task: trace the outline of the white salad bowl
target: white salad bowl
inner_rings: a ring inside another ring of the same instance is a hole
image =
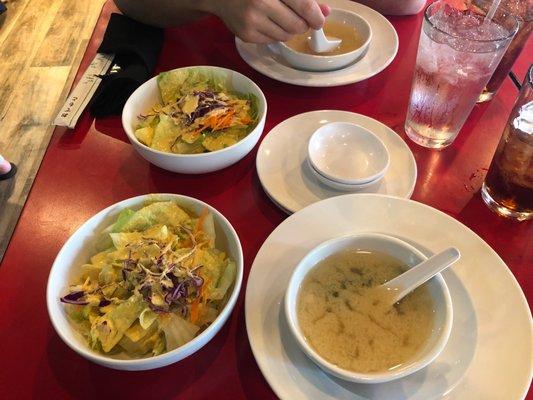
[[[331,255],[345,249],[362,249],[378,251],[394,257],[411,267],[427,259],[418,249],[403,241],[387,235],[367,233],[340,237],[329,240],[314,248],[301,260],[292,273],[286,292],[284,302],[286,318],[291,332],[304,353],[322,369],[326,372],[345,380],[360,383],[379,383],[401,378],[422,369],[434,360],[443,350],[448,340],[452,328],[453,314],[452,303],[448,288],[440,273],[435,276],[426,283],[429,292],[433,302],[434,320],[432,332],[425,345],[414,359],[395,369],[383,372],[369,373],[358,373],[341,368],[320,356],[309,344],[299,326],[297,315],[297,300],[300,287],[308,272],[315,267],[318,262]]]
[[[254,129],[244,138],[238,142],[226,148],[212,152],[197,154],[174,154],[153,149],[140,142],[135,136],[135,127],[138,123],[138,116],[150,110],[153,106],[162,102],[157,83],[157,77],[153,77],[134,91],[125,104],[122,115],[122,124],[129,140],[138,153],[149,162],[168,171],[187,174],[198,174],[216,171],[227,167],[239,161],[250,152],[257,143],[263,131],[267,110],[266,98],[260,88],[251,80],[238,72],[225,68],[210,66],[183,67],[179,70],[201,69],[203,71],[210,72],[224,80],[227,87],[234,91],[246,94],[254,94],[258,101],[258,120]]]
[[[350,11],[339,9],[332,9],[327,21],[333,21],[354,27],[361,37],[363,42],[361,46],[350,52],[337,55],[319,55],[307,54],[295,51],[283,42],[276,43],[270,46],[274,51],[279,52],[284,59],[292,66],[298,69],[310,71],[329,71],[342,68],[362,58],[366,52],[370,44],[372,37],[372,31],[368,22],[363,18],[357,14]]]
[[[367,129],[355,124],[344,122],[333,122],[324,125],[315,131],[309,140],[308,147],[308,159],[315,170],[323,176],[335,182],[347,185],[359,185],[378,181],[386,174],[391,159],[385,145],[377,136]]]
[[[53,263],[48,280],[46,297],[49,316],[54,328],[63,341],[72,349],[83,357],[100,365],[119,370],[146,370],[162,367],[179,361],[196,352],[211,340],[222,327],[232,312],[240,291],[243,275],[243,257],[241,244],[236,232],[228,220],[214,208],[204,202],[190,197],[173,194],[151,194],[134,197],[117,203],[99,212],[79,227],[63,246]],[[95,246],[99,233],[114,222],[121,211],[126,208],[139,209],[146,201],[155,199],[165,201],[171,200],[198,214],[207,209],[213,214],[216,234],[216,247],[226,252],[236,265],[236,277],[227,301],[217,317],[203,332],[182,346],[157,356],[134,359],[121,354],[115,355],[105,355],[90,349],[86,341],[72,324],[67,316],[64,305],[59,298],[67,293],[69,286],[79,274],[76,270],[95,254]]]

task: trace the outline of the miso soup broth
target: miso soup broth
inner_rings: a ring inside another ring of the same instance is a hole
[[[360,47],[363,43],[361,36],[354,27],[340,22],[330,21],[326,21],[323,28],[326,35],[326,37],[334,37],[342,40],[339,46],[331,51],[322,53],[316,53],[308,46],[308,40],[312,33],[309,31],[303,34],[295,35],[285,43],[289,47],[294,50],[301,53],[315,55],[325,55],[327,56],[344,54],[355,50]]]
[[[297,300],[297,316],[299,325],[306,339],[313,349],[326,360],[344,369],[362,373],[381,372],[394,369],[413,359],[424,346],[431,333],[433,325],[433,303],[427,288],[423,284],[391,307],[387,300],[387,294],[375,288],[399,275],[407,269],[406,265],[391,256],[378,252],[349,249],[332,255],[318,263],[307,275],[300,287]]]

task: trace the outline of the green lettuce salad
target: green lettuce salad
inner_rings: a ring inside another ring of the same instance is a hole
[[[163,104],[156,104],[146,113],[138,117],[139,122],[135,129],[135,136],[143,144],[159,151],[182,154],[193,154],[216,151],[231,146],[246,137],[256,126],[258,119],[257,98],[252,94],[244,94],[233,91],[228,85],[225,78],[215,75],[209,70],[201,68],[173,70],[159,74],[157,81]]]
[[[236,274],[236,264],[215,247],[215,232],[212,214],[205,209],[198,217],[172,201],[160,201],[148,204],[137,211],[127,209],[121,212],[116,222],[104,230],[96,246],[101,250],[91,258],[90,262],[80,266],[78,280],[70,286],[69,293],[60,299],[65,305],[70,320],[86,339],[91,348],[107,354],[125,353],[131,357],[153,356],[170,351],[190,341],[214,321],[227,299]]]

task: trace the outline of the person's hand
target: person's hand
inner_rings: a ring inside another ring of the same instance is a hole
[[[330,10],[328,6],[319,4],[314,0],[227,0],[223,1],[214,0],[212,12],[221,18],[232,32],[244,41],[256,43],[268,43],[278,41],[287,41],[292,35],[306,32],[309,28],[318,29],[322,27]]]

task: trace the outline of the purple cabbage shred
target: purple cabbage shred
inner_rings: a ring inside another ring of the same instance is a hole
[[[86,295],[84,291],[78,291],[76,292],[72,292],[67,295],[60,298],[60,301],[64,303],[79,305],[84,305],[88,304],[88,302],[84,300],[79,300]]]

